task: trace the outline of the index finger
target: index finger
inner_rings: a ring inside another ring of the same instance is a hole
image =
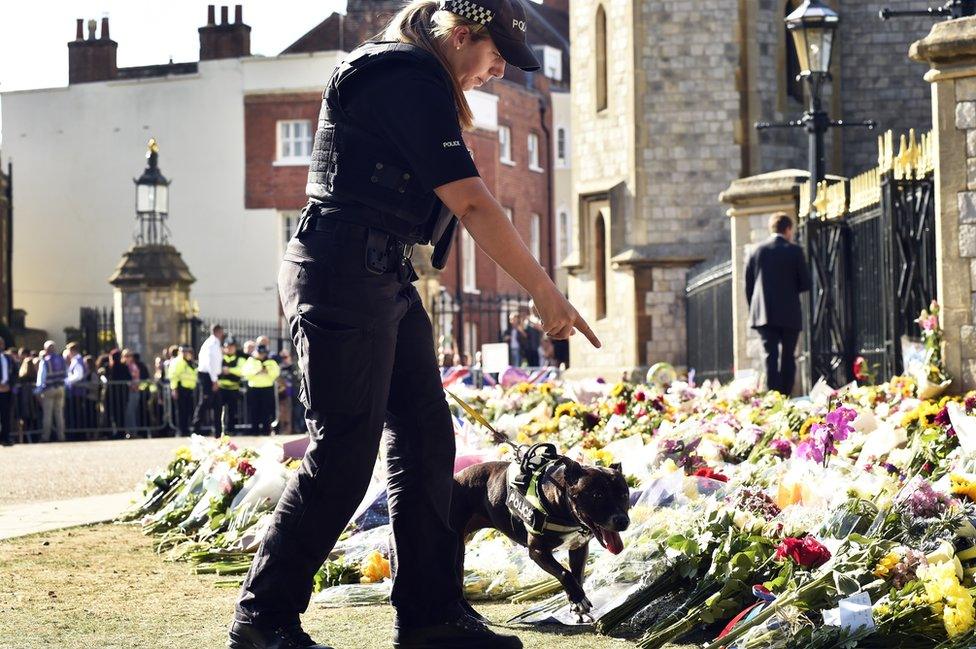
[[[601,348],[602,344],[583,317],[577,314],[577,318],[574,324],[577,329],[584,335],[595,348]]]

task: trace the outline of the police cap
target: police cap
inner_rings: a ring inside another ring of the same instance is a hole
[[[534,71],[540,69],[540,64],[526,42],[527,22],[525,10],[520,0],[441,0],[440,5],[442,9],[449,11],[469,20],[484,25],[491,36],[496,47],[506,62],[526,71]]]

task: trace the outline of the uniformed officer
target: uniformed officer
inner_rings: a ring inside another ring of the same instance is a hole
[[[409,261],[413,244],[434,242],[433,265],[442,269],[459,218],[483,250],[533,296],[548,335],[563,339],[579,328],[596,346],[600,343],[539,265],[481,179],[461,135],[474,121],[464,93],[504,74],[506,62],[530,71],[539,66],[525,40],[526,14],[519,0],[413,0],[393,18],[380,41],[363,44],[338,65],[326,85],[309,170],[308,203],[279,272],[279,292],[297,352],[311,441],[302,464],[279,501],[272,522],[244,582],[229,635],[231,649],[321,648],[301,629],[300,616],[309,603],[314,576],[363,497],[370,480],[384,426],[391,524],[392,604],[395,609],[394,646],[402,649],[452,647],[476,649],[522,647],[517,637],[497,635],[464,608],[459,576],[454,572],[455,537],[449,523],[455,449],[452,421],[437,369],[431,323],[411,282],[416,276]]]
[[[167,365],[167,375],[176,405],[177,420],[179,433],[183,435],[190,435],[190,422],[194,406],[194,393],[198,381],[196,364],[193,359],[193,349],[188,345],[180,345],[177,356],[171,359]]]
[[[269,348],[263,344],[259,344],[251,357],[246,360],[241,369],[241,373],[247,383],[247,390],[246,397],[251,434],[268,434],[275,410],[275,385],[280,372],[280,368],[277,362],[269,357]]]
[[[231,435],[235,433],[240,405],[241,391],[242,368],[246,358],[238,353],[236,341],[228,337],[224,342],[221,373],[218,379],[219,398],[222,409],[222,415],[219,419],[222,423],[222,429],[225,434]],[[220,437],[220,426],[215,426],[215,435]]]

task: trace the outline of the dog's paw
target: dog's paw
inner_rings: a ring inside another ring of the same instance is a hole
[[[571,611],[577,615],[582,622],[585,617],[593,618],[589,615],[592,608],[592,603],[583,595],[580,600],[572,602]]]

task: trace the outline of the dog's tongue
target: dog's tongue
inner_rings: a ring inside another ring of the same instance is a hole
[[[599,531],[601,544],[610,552],[615,555],[620,553],[623,549],[623,544],[620,535],[616,532],[600,528]]]

